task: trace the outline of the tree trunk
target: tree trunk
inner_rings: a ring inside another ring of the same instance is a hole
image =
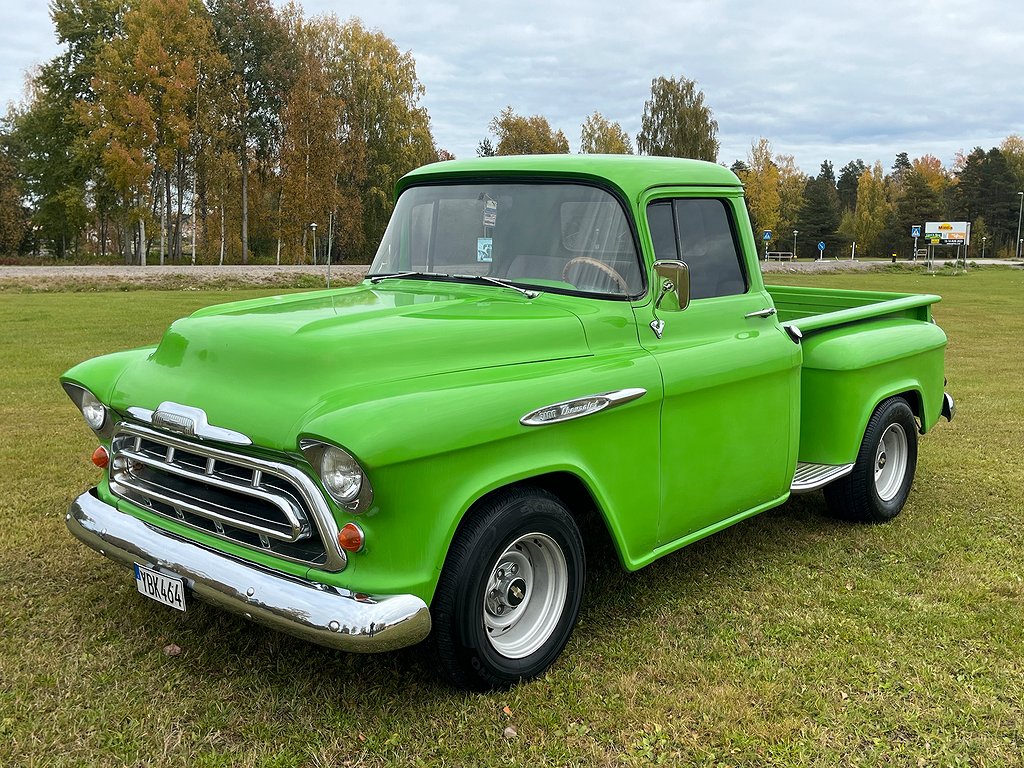
[[[242,181],[241,179],[242,215],[241,232],[242,264],[248,264],[248,169],[248,153],[247,140],[242,141],[241,165]]]
[[[165,195],[159,195],[161,216],[160,223],[160,264],[162,267],[165,263],[165,248],[168,241],[168,207]],[[164,180],[169,185],[169,175],[165,172],[163,175]],[[169,197],[169,186],[166,191],[166,196]]]
[[[177,154],[177,170],[176,187],[177,201],[174,230],[174,244],[173,248],[174,258],[175,262],[180,262],[182,255],[182,211],[184,191],[183,192],[184,174],[184,160],[180,150]]]
[[[327,261],[328,265],[332,263],[333,230],[334,213],[332,210],[329,214],[328,229]]]
[[[148,243],[146,235],[145,222],[145,218],[139,218],[139,266],[146,267],[148,247]]]
[[[225,247],[226,238],[225,235],[225,214],[223,196],[220,202],[220,255],[219,264],[224,265]]]
[[[276,265],[280,266],[280,260],[282,245],[282,216],[283,194],[283,189],[279,191],[278,209],[277,214],[278,222],[276,262]]]

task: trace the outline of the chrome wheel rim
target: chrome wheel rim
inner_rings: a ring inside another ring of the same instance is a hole
[[[504,657],[515,659],[523,658],[537,651],[553,634],[564,609],[568,591],[568,569],[565,556],[560,546],[549,536],[539,533],[529,533],[514,540],[497,559],[490,571],[483,599],[483,622],[486,636],[491,646]]]
[[[876,491],[880,499],[887,502],[896,497],[903,483],[908,463],[908,443],[905,430],[900,424],[892,423],[884,432],[878,444],[874,466],[874,478]]]

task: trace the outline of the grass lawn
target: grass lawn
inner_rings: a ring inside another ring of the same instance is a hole
[[[151,291],[92,293],[0,293],[0,608],[0,766],[165,765],[225,766],[464,765],[811,765],[992,766],[1022,764],[1024,733],[1024,271],[987,269],[956,277],[895,273],[769,276],[786,283],[941,293],[936,318],[950,336],[946,373],[960,413],[922,440],[915,491],[902,515],[889,526],[854,526],[826,518],[821,495],[804,496],[629,575],[606,563],[593,564],[580,623],[564,655],[543,679],[501,694],[467,695],[437,684],[415,648],[382,656],[345,655],[303,643],[193,602],[184,616],[137,595],[131,574],[76,542],[66,531],[62,517],[71,499],[97,479],[88,459],[95,441],[57,383],[58,374],[83,358],[155,341],[169,322],[203,304],[257,295],[259,291]],[[182,647],[178,657],[163,654],[170,642]]]

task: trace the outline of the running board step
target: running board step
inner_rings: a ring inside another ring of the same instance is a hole
[[[791,487],[791,493],[805,493],[817,490],[834,481],[848,474],[852,471],[854,464],[834,465],[799,462],[796,471]]]

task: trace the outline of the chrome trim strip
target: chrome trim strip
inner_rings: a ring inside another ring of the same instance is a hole
[[[362,476],[361,488],[355,499],[345,502],[334,497],[325,486],[324,491],[338,504],[354,514],[360,514],[368,509],[373,499],[373,489],[368,477],[360,462],[351,453],[341,446],[323,440],[312,438],[302,438],[299,442],[299,448],[305,456],[315,474],[320,476],[322,455],[327,448],[334,448],[344,453],[358,466]],[[319,477],[321,484],[323,483],[323,478]]]
[[[196,507],[190,511],[201,516],[220,520],[236,527],[256,533],[263,533],[283,541],[294,542],[309,536],[309,527],[302,510],[280,495],[270,493],[261,489],[255,474],[256,484],[233,482],[222,479],[215,474],[194,472],[174,464],[154,459],[140,452],[122,448],[116,451],[116,455],[183,478],[265,501],[277,508],[288,521],[290,535],[283,535],[280,530],[259,525],[249,524],[226,515],[219,515],[214,511]],[[127,472],[119,474],[117,482],[137,492],[156,497],[163,492],[150,490],[152,484]],[[189,497],[198,502],[202,500],[180,492],[174,491],[185,498],[181,503],[187,505]],[[172,497],[158,498],[171,506],[180,503]],[[257,474],[262,470],[252,470]]]
[[[941,411],[941,415],[951,422],[956,413],[956,404],[954,399],[948,392],[944,392],[943,397],[943,403]]]
[[[629,402],[645,395],[648,390],[641,388],[628,388],[584,396],[551,404],[537,409],[526,414],[519,420],[523,426],[541,426],[568,421],[598,413],[609,408]]]
[[[853,470],[854,464],[833,465],[799,462],[790,489],[795,494],[811,492],[821,488],[830,483],[847,475]]]
[[[280,541],[295,543],[309,536],[309,526],[296,522],[291,524],[291,534],[283,534],[277,529],[247,522],[236,517],[220,514],[197,503],[203,500],[192,497],[183,498],[184,494],[180,495],[170,495],[152,484],[128,475],[111,481],[112,490],[116,486],[152,499],[172,507],[177,508],[218,523],[249,532],[273,538]],[[128,496],[130,501],[131,495],[118,493],[118,495]]]
[[[287,464],[269,461],[196,443],[140,425],[122,421],[118,426],[118,433],[138,436],[216,460],[220,460],[287,480],[300,492],[312,515],[323,542],[327,558],[325,564],[316,566],[329,571],[341,571],[347,566],[347,555],[337,543],[338,525],[323,495],[309,475],[297,468]],[[112,492],[134,504],[138,503],[127,494],[118,492],[118,485],[112,471],[110,479]],[[275,557],[310,565],[309,561],[293,559],[273,552]],[[241,546],[248,546],[229,537],[221,537]],[[248,547],[255,551],[266,552],[258,547]],[[118,453],[111,455],[111,467]],[[209,535],[219,535],[204,529]]]
[[[151,410],[135,406],[131,406],[126,409],[126,413],[137,420],[148,424],[152,424],[153,411]]]
[[[230,444],[244,446],[252,445],[252,441],[248,436],[236,431],[210,425],[204,409],[165,401],[154,411],[134,406],[127,408],[126,412],[135,419],[167,431],[203,440],[214,440]]]
[[[182,578],[195,596],[220,608],[317,644],[350,652],[382,652],[412,645],[424,639],[432,629],[429,608],[421,598],[407,594],[373,596],[290,576],[232,558],[168,534],[106,504],[90,490],[71,503],[65,522],[74,536],[104,556],[129,568],[136,563]]]
[[[104,421],[99,430],[93,430],[91,426],[87,425],[97,436],[104,440],[110,439],[117,421],[117,417],[113,410],[108,406],[100,401],[104,408],[105,414]],[[86,388],[68,381],[62,381],[61,385],[78,410],[82,413],[82,406],[85,393],[88,392],[94,397],[96,396],[90,392]]]

